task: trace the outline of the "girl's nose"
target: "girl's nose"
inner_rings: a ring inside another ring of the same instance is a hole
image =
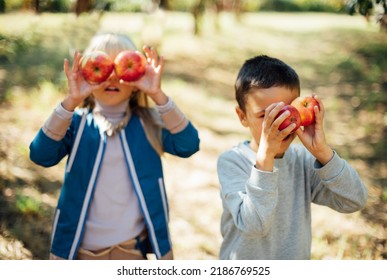
[[[114,70],[113,70],[111,74],[108,78],[109,81],[112,82],[118,82],[119,80]]]

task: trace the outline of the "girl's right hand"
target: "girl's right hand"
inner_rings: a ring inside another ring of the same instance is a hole
[[[74,54],[73,62],[70,70],[69,60],[64,59],[64,71],[66,75],[68,81],[68,85],[69,93],[68,95],[62,103],[62,105],[66,110],[70,111],[74,111],[74,109],[84,101],[93,91],[102,87],[106,87],[108,83],[106,82],[96,85],[91,85],[85,81],[82,75],[80,67],[80,61],[82,57],[81,52],[80,54],[77,50]]]

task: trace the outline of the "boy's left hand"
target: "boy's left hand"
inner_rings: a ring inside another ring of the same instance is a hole
[[[159,57],[155,49],[144,45],[143,50],[145,54],[147,62],[146,69],[144,76],[138,80],[133,82],[127,83],[135,87],[146,94],[158,105],[162,105],[167,104],[168,98],[165,94],[161,89],[161,78],[163,70],[164,62],[163,56]]]
[[[300,127],[296,132],[301,141],[304,145],[323,166],[328,163],[333,156],[333,151],[327,144],[325,139],[325,135],[323,127],[323,121],[325,110],[322,102],[319,97],[314,95],[313,97],[319,102],[320,109],[316,105],[314,109],[315,117],[315,123],[302,129]]]

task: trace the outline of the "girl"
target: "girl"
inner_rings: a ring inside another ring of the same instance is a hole
[[[146,253],[153,252],[158,259],[173,259],[168,228],[168,207],[163,178],[160,156],[165,152],[181,157],[189,157],[199,149],[198,132],[161,88],[161,77],[163,69],[163,58],[158,56],[154,48],[144,47],[147,63],[145,75],[138,81],[129,83],[118,79],[114,73],[104,82],[98,85],[89,85],[82,77],[79,66],[81,54],[76,51],[71,68],[68,60],[64,59],[64,69],[68,82],[69,93],[53,112],[30,145],[30,158],[37,164],[47,167],[55,165],[64,157],[68,155],[63,185],[54,218],[50,259],[146,259]],[[136,50],[133,42],[127,36],[108,33],[94,36],[85,52],[96,50],[105,51],[113,60],[121,50]],[[155,102],[155,109],[149,106],[148,97]],[[84,108],[74,111],[79,106]]]

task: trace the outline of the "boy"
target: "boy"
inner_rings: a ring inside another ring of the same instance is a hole
[[[320,106],[315,108],[316,123],[292,133],[294,126],[290,125],[281,131],[277,128],[288,115],[288,112],[275,119],[280,110],[301,94],[298,74],[281,60],[262,55],[246,61],[240,70],[235,86],[237,104],[236,112],[242,125],[250,130],[252,139],[241,143],[232,149],[222,154],[218,160],[218,174],[221,187],[221,195],[223,206],[223,212],[221,220],[221,231],[223,240],[220,251],[220,259],[311,259],[311,202],[329,207],[343,213],[351,213],[363,208],[367,199],[367,190],[354,169],[326,144],[323,127],[324,107],[320,99],[316,96]],[[297,134],[303,145],[291,145]]]

